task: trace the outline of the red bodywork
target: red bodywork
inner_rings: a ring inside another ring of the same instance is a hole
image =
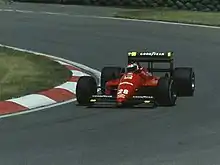
[[[134,96],[137,92],[137,91],[143,87],[156,87],[158,82],[159,77],[154,76],[150,73],[144,68],[142,68],[135,72],[132,72],[124,73],[121,78],[113,80],[108,81],[106,84],[106,95],[113,95],[111,94],[115,93],[117,100],[118,103],[123,103],[128,99]],[[148,93],[145,94],[148,95]]]

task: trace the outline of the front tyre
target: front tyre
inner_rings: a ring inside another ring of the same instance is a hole
[[[158,84],[156,88],[156,101],[159,106],[174,106],[176,103],[177,97],[175,89],[174,82],[172,79],[166,77],[162,77],[158,80]]]
[[[92,95],[96,95],[97,93],[97,85],[96,81],[93,77],[89,76],[83,76],[81,77],[80,77],[77,83],[76,88],[76,97],[79,104],[80,105],[90,105],[90,100],[92,96]]]

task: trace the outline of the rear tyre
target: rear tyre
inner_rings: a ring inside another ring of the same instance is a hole
[[[91,104],[90,101],[92,95],[96,95],[97,93],[97,85],[96,81],[93,77],[89,76],[83,76],[81,77],[80,77],[77,83],[76,88],[76,97],[79,104],[80,105],[89,105]]]
[[[121,67],[104,67],[101,72],[101,90],[102,94],[105,94],[106,81],[107,82],[111,80],[117,79],[121,77],[121,73],[124,73],[125,71],[125,69]]]
[[[177,95],[180,96],[192,96],[194,95],[195,87],[195,74],[192,68],[184,67],[180,67],[182,68],[175,68],[175,69],[173,73],[173,77],[177,91]]]
[[[158,84],[156,90],[156,101],[159,106],[174,106],[176,103],[177,98],[174,84],[173,80],[169,78],[165,77],[161,77],[158,82]]]

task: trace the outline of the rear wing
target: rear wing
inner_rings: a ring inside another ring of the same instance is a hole
[[[128,52],[128,63],[133,62],[169,62],[173,61],[173,52]]]
[[[173,58],[173,52],[128,52],[128,63],[135,62],[147,62],[148,64],[148,70],[151,72],[170,72],[172,75],[173,67],[174,67],[173,64],[174,59]],[[170,64],[169,68],[156,68],[152,65],[155,63],[168,63]]]

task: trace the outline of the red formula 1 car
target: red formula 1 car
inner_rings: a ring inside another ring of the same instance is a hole
[[[84,76],[79,78],[76,88],[76,95],[79,105],[87,105],[89,106],[100,103],[113,103],[118,106],[131,106],[143,104],[147,104],[163,106],[172,106],[176,104],[177,97],[186,96],[193,96],[195,89],[195,74],[192,68],[188,67],[180,67],[174,68],[173,60],[173,52],[129,52],[128,55],[128,64],[126,68],[118,67],[105,67],[102,69],[100,86],[97,86],[97,83],[94,77],[88,76]],[[165,63],[169,64],[169,68],[158,68],[154,67],[154,63]],[[142,67],[139,62],[148,62],[148,67]],[[154,74],[155,72],[160,73],[158,72],[166,73],[161,76],[155,76]],[[96,89],[101,89],[99,91]]]

